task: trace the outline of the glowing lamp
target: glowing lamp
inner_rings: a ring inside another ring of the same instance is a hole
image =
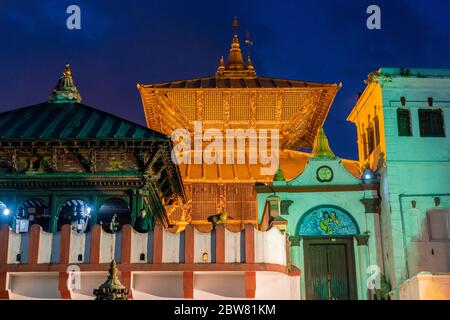
[[[364,170],[362,174],[362,178],[363,182],[367,183],[370,182],[375,179],[375,175],[373,171],[368,168],[364,169]]]
[[[10,210],[7,208],[6,207],[3,211],[3,215],[8,216],[10,214]]]

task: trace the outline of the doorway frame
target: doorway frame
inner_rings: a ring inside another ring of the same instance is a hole
[[[354,239],[353,235],[348,237],[304,237],[303,240],[304,264],[305,270],[305,299],[308,299],[308,274],[312,267],[311,264],[311,260],[310,245],[323,245],[344,244],[346,247],[348,272],[349,286],[349,294],[350,300],[358,300],[358,290],[357,281],[356,266],[354,244]]]

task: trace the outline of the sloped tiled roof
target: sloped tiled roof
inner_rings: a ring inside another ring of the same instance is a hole
[[[0,113],[0,140],[89,140],[93,139],[100,140],[138,140],[153,139],[166,141],[170,138],[160,133],[103,111],[76,102],[62,103],[55,103],[47,102],[44,103]]]
[[[262,164],[214,164],[210,165],[194,164],[180,164],[180,173],[185,183],[215,183],[219,182],[226,183],[256,183],[254,182],[268,183],[273,181],[273,176],[261,175]],[[310,158],[313,157],[314,154],[291,150],[282,150],[280,153],[280,168],[283,172],[287,181],[294,179],[303,172]],[[353,160],[341,159],[343,165],[354,177],[359,178],[361,174],[358,162]]]
[[[258,77],[250,79],[246,78],[236,79],[219,79],[215,77],[208,77],[204,78],[200,78],[188,80],[184,80],[145,85],[140,84],[139,86],[150,88],[160,88],[165,89],[170,88],[179,89],[184,88],[188,89],[205,88],[240,88],[238,89],[247,88],[303,88],[314,87],[319,88],[323,87],[336,86],[336,84],[323,84],[316,82],[310,82],[264,77]]]

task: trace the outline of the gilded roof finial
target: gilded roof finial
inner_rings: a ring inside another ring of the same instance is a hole
[[[234,35],[237,35],[237,31],[239,27],[239,23],[237,18],[235,15],[232,25],[234,31]]]
[[[65,69],[63,73],[63,77],[72,77],[71,71],[70,68],[70,64],[66,64],[65,67]]]
[[[240,47],[239,38],[237,33],[239,25],[239,23],[236,16],[234,19],[232,25],[234,32],[233,38],[227,61],[227,62],[222,65],[222,60],[216,72],[216,78],[256,78],[256,73],[253,66],[250,60],[250,67],[244,64],[244,60],[242,52]]]
[[[74,84],[69,64],[66,64],[63,73],[54,89],[52,91],[49,97],[49,102],[56,103],[72,103],[76,102],[80,103],[82,99],[79,93],[77,88]]]
[[[316,137],[314,144],[312,154],[313,152],[314,157],[319,158],[335,158],[335,156],[330,147],[329,144],[328,140],[324,132],[323,128],[320,128]]]

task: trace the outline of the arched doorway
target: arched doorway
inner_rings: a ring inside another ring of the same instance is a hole
[[[117,232],[121,229],[123,225],[127,224],[131,224],[131,213],[130,209],[128,205],[124,200],[117,198],[113,198],[107,200],[101,205],[99,210],[97,219],[98,223],[102,225],[103,230],[112,233]]]
[[[339,207],[327,205],[313,208],[304,214],[297,225],[297,235],[303,238],[304,248],[305,280],[306,298],[313,300],[352,300],[357,298],[355,265],[353,237],[359,234],[359,228],[356,222],[350,214]]]
[[[61,230],[62,226],[66,224],[70,224],[73,230],[79,233],[89,232],[90,228],[91,209],[85,201],[78,199],[72,199],[67,201],[60,207],[58,217],[57,225],[58,231]]]
[[[34,224],[38,224],[42,227],[43,231],[49,232],[50,226],[50,220],[49,207],[47,202],[41,199],[29,199],[22,202],[17,208],[15,218],[15,229],[17,233],[21,233],[28,232],[30,227]]]

